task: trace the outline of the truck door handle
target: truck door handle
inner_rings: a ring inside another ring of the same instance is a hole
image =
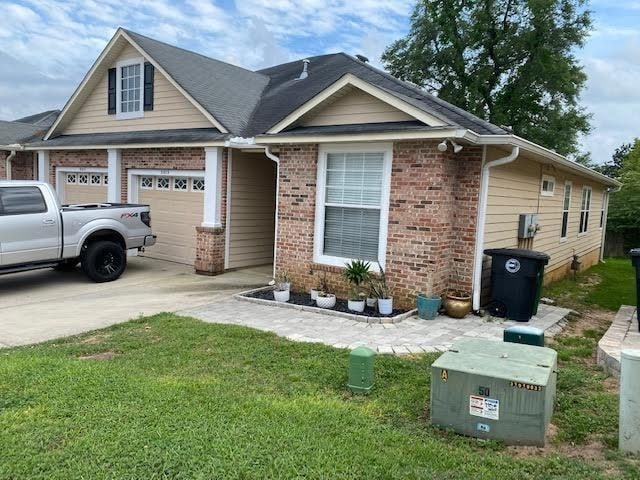
[[[42,223],[46,225],[50,225],[55,224],[55,221],[56,220],[48,218],[50,219],[43,219]]]

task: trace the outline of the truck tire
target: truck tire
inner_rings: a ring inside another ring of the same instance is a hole
[[[126,268],[126,263],[127,259],[126,252],[119,244],[111,241],[98,241],[89,244],[82,260],[82,268],[85,274],[92,280],[99,283],[113,281],[119,278]]]

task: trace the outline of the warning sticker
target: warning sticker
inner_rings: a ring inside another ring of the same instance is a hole
[[[469,400],[469,411],[470,415],[491,419],[495,420],[499,420],[499,400],[475,395],[470,395]]]

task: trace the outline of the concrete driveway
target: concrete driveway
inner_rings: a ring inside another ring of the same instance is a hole
[[[4,276],[0,276],[0,347],[29,344],[80,333],[126,321],[139,316],[191,308],[217,301],[239,291],[267,284],[272,276],[271,267],[260,267],[235,271],[212,277],[196,275],[191,267],[174,263],[139,257],[130,257],[126,273],[116,282],[97,284],[89,281],[80,270],[64,273],[49,269]]]

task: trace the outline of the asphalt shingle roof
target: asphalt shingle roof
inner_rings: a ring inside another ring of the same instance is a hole
[[[100,133],[65,135],[58,136],[45,141],[39,141],[31,142],[29,146],[73,146],[96,145],[120,145],[133,144],[198,142],[217,141],[224,140],[228,135],[224,134],[213,128],[194,128],[192,129],[180,129],[162,130],[119,132]]]
[[[246,128],[251,114],[258,102],[261,94],[270,80],[267,76],[186,50],[155,40],[131,31],[124,30],[130,37],[157,62],[166,70],[168,74],[206,110],[230,132],[239,133]]]
[[[29,124],[36,125],[41,127],[48,128],[54,123],[60,113],[60,110],[49,110],[24,117],[14,120],[14,122],[28,123]]]
[[[35,138],[40,140],[46,131],[46,127],[43,127],[26,123],[11,121],[0,121],[0,145],[8,145],[24,143]]]

